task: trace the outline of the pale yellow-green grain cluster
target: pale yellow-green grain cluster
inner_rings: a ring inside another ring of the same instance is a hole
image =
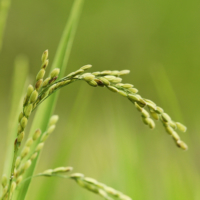
[[[38,176],[46,176],[50,177],[56,175],[63,175],[63,174],[71,171],[74,169],[71,167],[57,167],[59,168],[45,170],[45,171],[37,175]]]
[[[10,196],[11,198],[12,194],[21,182],[23,180],[23,176],[27,169],[31,166],[32,162],[38,155],[38,154],[42,149],[44,145],[44,143],[51,133],[54,131],[55,127],[56,124],[58,120],[58,116],[57,115],[53,115],[50,119],[48,127],[42,137],[40,137],[41,135],[41,130],[39,129],[36,130],[31,138],[28,138],[26,142],[24,147],[17,158],[16,157],[14,172],[12,179],[12,181],[10,184],[10,188],[9,190]],[[1,198],[2,200],[6,200],[8,197],[8,185],[9,187],[8,181],[6,176],[4,175],[2,178],[3,195]],[[30,149],[34,142],[38,141],[39,139],[39,142],[35,149],[34,149],[33,153],[30,153]],[[60,169],[55,169],[55,171],[54,172],[63,170],[64,172],[64,169]],[[66,169],[65,169],[66,171],[68,170]]]
[[[48,58],[48,50],[46,50],[42,55],[42,63],[41,68],[36,77],[36,81],[35,86],[31,85],[29,85],[24,99],[22,112],[19,115],[18,120],[19,124],[18,126],[17,137],[14,144],[14,157],[12,165],[10,180],[9,184],[8,185],[8,198],[11,198],[11,194],[12,184],[14,177],[19,179],[16,183],[20,182],[20,176],[24,173],[26,169],[28,169],[31,164],[33,158],[36,157],[36,152],[40,151],[41,150],[43,146],[43,142],[40,142],[35,151],[36,151],[34,155],[22,165],[21,166],[21,161],[29,154],[32,143],[40,137],[41,131],[39,130],[36,131],[33,137],[28,139],[25,145],[19,156],[19,151],[18,151],[20,147],[25,134],[24,129],[26,128],[28,121],[29,117],[36,106],[38,101],[39,103],[44,97],[45,96],[39,96],[42,90],[43,91],[45,87],[51,85],[57,78],[59,73],[59,69],[54,69],[51,73],[49,79],[49,81],[44,82],[44,78],[49,61]],[[48,130],[48,134],[50,134],[51,130]]]
[[[24,99],[23,106],[23,110],[19,115],[19,119],[18,134],[17,141],[19,147],[24,137],[24,130],[28,122],[28,119],[31,114],[32,111],[35,106],[35,103],[38,97],[38,93],[43,83],[43,79],[45,74],[45,71],[48,65],[48,50],[45,50],[42,56],[42,64],[41,68],[36,77],[36,83],[34,88],[32,85],[29,85],[27,91],[26,95]]]
[[[163,125],[166,131],[171,135],[178,147],[179,147],[185,150],[187,149],[187,145],[181,140],[177,132],[177,130],[184,132],[186,131],[186,127],[180,123],[173,121],[167,113],[165,113],[163,109],[155,104],[154,102],[148,99],[141,97],[138,93],[138,89],[131,84],[127,83],[122,83],[122,78],[120,77],[127,74],[131,71],[127,70],[117,71],[118,70],[113,71],[107,70],[101,72],[85,73],[84,74],[85,70],[91,69],[91,65],[87,65],[82,67],[78,70],[74,72],[70,73],[70,74],[54,83],[50,88],[47,97],[57,90],[61,88],[66,85],[75,81],[82,80],[86,82],[91,86],[95,87],[99,86],[101,87],[105,87],[111,91],[119,94],[125,97],[132,102],[140,113],[141,113],[142,121],[152,129],[156,128],[154,120],[160,120]]]
[[[14,146],[14,157],[12,165],[10,180],[9,184],[8,185],[8,198],[11,199],[12,197],[12,193],[11,191],[15,189],[14,185],[12,185],[17,183],[12,181],[16,172],[15,170],[16,170],[15,164],[17,159],[18,153],[18,151],[20,147],[25,134],[25,132],[24,131],[27,125],[29,117],[31,114],[36,104],[34,103],[37,101],[38,97],[38,93],[40,89],[43,82],[43,78],[45,74],[45,70],[48,64],[48,59],[47,61],[48,55],[48,50],[47,50],[43,53],[42,58],[42,64],[41,68],[36,77],[36,83],[34,88],[33,85],[29,85],[25,96],[24,99],[22,112],[19,114],[18,121],[19,123],[17,133],[17,138],[15,139]],[[23,159],[28,153],[30,149],[29,146],[26,145],[22,152],[20,156]],[[30,140],[28,145],[30,145],[31,141]],[[28,165],[29,164],[24,165],[27,167]]]
[[[74,179],[80,186],[101,196],[105,199],[108,200],[112,200],[116,198],[118,198],[120,200],[133,200],[130,197],[108,186],[104,184],[99,182],[96,180],[92,178],[86,177],[83,174],[77,173],[70,175],[70,178]]]
[[[119,76],[124,75],[129,73],[129,70],[125,70],[121,71],[108,71],[89,73],[84,74],[76,78],[83,80],[85,80],[89,85],[93,86],[97,86],[106,87],[110,90],[114,92],[118,93],[123,96],[128,98],[136,107],[140,112],[141,113],[142,121],[152,129],[155,128],[155,124],[154,120],[160,120],[164,126],[166,130],[172,137],[176,143],[178,147],[180,147],[185,150],[187,149],[187,145],[182,141],[176,131],[177,130],[184,132],[186,131],[186,127],[180,123],[178,122],[174,122],[167,113],[165,113],[163,109],[155,104],[154,102],[148,99],[142,98],[138,93],[138,89],[135,88],[132,84],[126,83],[122,83],[122,78]]]
[[[3,190],[3,192],[1,197],[0,198],[1,199],[5,198],[8,190],[8,182],[9,184],[8,179],[6,175],[4,175],[3,174],[1,183]]]
[[[23,175],[28,168],[29,168],[32,163],[32,161],[36,158],[38,154],[42,149],[44,145],[44,143],[51,133],[54,131],[55,127],[56,124],[58,120],[58,116],[56,115],[55,115],[51,117],[49,123],[47,130],[44,132],[42,137],[40,137],[41,135],[41,130],[39,129],[36,130],[31,138],[28,138],[23,149],[22,150],[19,156],[17,157],[15,165],[15,172],[14,174],[16,179],[16,183],[17,185],[22,181],[23,177]],[[39,139],[39,142],[34,151],[31,155],[29,152],[31,147],[34,142],[38,141]],[[21,162],[26,158],[24,157],[29,157],[23,163]]]
[[[92,65],[86,65],[80,69],[72,73],[71,73],[67,76],[57,81],[56,80],[58,77],[60,70],[57,68],[56,68],[51,72],[49,77],[44,80],[46,81],[44,81],[41,89],[37,100],[34,105],[34,108],[41,103],[48,97],[56,91],[56,90],[61,88],[71,83],[72,83],[78,79],[74,78],[75,77],[79,74],[83,73],[86,70],[92,67],[90,66]]]
[[[72,171],[74,169],[71,167],[57,167],[59,168],[45,170],[44,172],[40,173],[33,177],[43,176],[52,177],[52,176],[56,176],[64,178],[69,178],[74,180],[82,187],[99,195],[105,199],[108,200],[113,200],[117,198],[117,199],[122,200],[132,200],[130,197],[104,184],[99,182],[96,180],[92,178],[86,177],[82,174],[80,173],[76,173],[69,175],[64,175],[68,172]]]
[[[21,182],[22,178],[22,176],[24,173],[30,166],[32,162],[32,159],[28,159],[23,163],[22,163],[25,159],[25,158],[29,156],[30,158],[30,154],[29,154],[31,147],[34,142],[38,140],[41,134],[41,130],[39,129],[37,129],[34,133],[32,137],[27,139],[25,145],[20,154],[17,158],[15,164],[15,169],[14,174],[17,181],[16,183],[19,184]]]

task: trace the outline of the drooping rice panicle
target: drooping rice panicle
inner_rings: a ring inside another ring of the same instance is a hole
[[[37,102],[36,107],[52,94],[63,87],[75,81],[82,80],[86,82],[91,86],[95,87],[99,86],[101,87],[105,87],[111,91],[118,93],[123,96],[128,98],[136,107],[141,113],[142,121],[152,129],[156,128],[154,120],[160,120],[167,132],[171,135],[178,147],[179,147],[185,150],[187,149],[187,145],[181,140],[176,131],[178,129],[183,132],[185,132],[187,128],[179,122],[174,122],[169,116],[162,108],[158,106],[152,101],[148,99],[141,97],[138,93],[138,89],[131,84],[127,83],[122,83],[122,78],[120,77],[127,74],[131,71],[127,70],[117,71],[118,70],[113,71],[107,70],[101,72],[85,73],[84,74],[85,70],[90,69],[92,65],[85,65],[78,70],[57,81],[52,85],[46,88],[46,90],[41,92],[38,96],[42,96],[45,91],[46,97]]]

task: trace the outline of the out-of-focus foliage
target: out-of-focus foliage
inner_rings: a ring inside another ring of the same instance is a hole
[[[95,71],[107,69],[131,69],[131,74],[123,79],[140,88],[140,94],[153,100],[172,116],[174,120],[182,122],[188,127],[188,131],[180,136],[188,143],[189,150],[185,152],[177,148],[159,124],[156,130],[151,131],[143,125],[138,116],[138,112],[123,98],[102,88],[94,89],[78,82],[63,89],[60,96],[55,113],[61,117],[55,132],[46,144],[36,171],[41,171],[59,166],[74,166],[74,172],[81,172],[121,191],[135,199],[156,200],[177,200],[200,199],[200,176],[199,149],[199,114],[198,103],[200,99],[198,94],[199,80],[199,73],[200,31],[199,24],[200,16],[199,12],[200,6],[199,1],[195,0],[190,1],[133,1],[129,0],[121,1],[98,1],[86,0],[68,66],[68,72],[73,71],[86,64],[92,64]],[[12,1],[4,36],[4,41],[0,58],[0,88],[1,92],[0,105],[0,142],[0,163],[4,162],[4,152],[9,112],[11,104],[10,93],[15,57],[20,54],[24,54],[29,57],[30,73],[34,77],[40,66],[40,55],[45,49],[49,49],[51,64],[73,1],[51,0],[22,1]],[[83,190],[68,180],[56,178],[35,178],[29,191],[28,199],[74,199],[99,199],[98,197]],[[1,172],[4,164],[0,164]]]

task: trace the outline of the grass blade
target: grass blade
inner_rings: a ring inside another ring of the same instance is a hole
[[[178,99],[176,93],[170,80],[166,72],[164,67],[160,66],[159,65],[159,69],[153,69],[153,73],[151,72],[150,74],[152,77],[153,82],[155,86],[157,93],[161,101],[162,101],[163,107],[167,108],[171,108],[172,111],[174,111],[173,113],[176,119],[177,119],[180,121],[184,122],[183,117]],[[168,101],[165,100],[168,99]],[[159,85],[158,83],[159,81]],[[163,92],[164,91],[166,92]]]
[[[3,35],[6,23],[8,12],[10,5],[10,0],[1,0],[0,3],[0,50],[1,52],[3,37]]]
[[[71,49],[77,26],[79,17],[82,9],[83,4],[83,0],[76,0],[74,3],[70,16],[59,45],[51,70],[55,68],[60,68],[60,76],[62,77],[65,72]],[[48,99],[39,107],[34,118],[30,132],[31,135],[39,126],[42,131],[46,129],[49,119],[53,112],[55,107],[56,101],[58,96],[58,92]],[[22,200],[26,198],[26,196],[31,180],[29,180],[16,194],[14,198],[15,199]],[[36,166],[37,160],[36,158],[35,160],[32,164],[25,177],[29,177],[33,175]]]

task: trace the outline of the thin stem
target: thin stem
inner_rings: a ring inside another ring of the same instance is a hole
[[[21,182],[20,185],[26,182],[27,180],[38,177],[52,177],[55,176],[53,177],[66,178],[72,178],[70,176],[66,176],[57,174],[53,174],[49,176],[48,176],[44,174],[37,174],[37,175],[30,177],[28,177]]]
[[[7,17],[10,6],[10,0],[1,0],[0,3],[0,52],[2,47],[3,34],[5,29]]]
[[[53,85],[60,82],[67,80],[71,80],[73,81],[67,84],[70,84],[80,79],[72,78],[64,78],[62,79],[61,79],[58,81],[52,84],[43,90],[39,95],[38,100],[42,95],[43,94]],[[61,86],[53,91],[52,93],[48,95],[43,99],[37,103],[36,107],[32,109],[34,110],[31,111],[34,111],[37,107],[39,105],[51,95],[59,89],[60,89],[65,86],[67,85],[62,85],[64,86]]]
[[[8,193],[7,191],[8,195],[8,199],[10,200],[11,199],[11,195],[10,190],[14,176],[15,164],[16,161],[19,148],[19,144],[21,144],[17,142],[17,138],[15,142],[15,144],[14,155],[12,165],[11,171],[10,180],[8,188]]]

